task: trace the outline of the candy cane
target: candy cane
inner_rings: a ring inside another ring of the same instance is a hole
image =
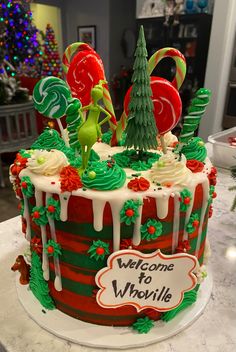
[[[186,63],[185,58],[182,53],[178,50],[173,48],[168,47],[159,50],[153,54],[150,58],[148,62],[148,71],[150,75],[161,60],[165,58],[170,57],[175,61],[176,67],[176,73],[174,78],[172,82],[171,82],[174,87],[179,90],[185,78],[186,72]]]

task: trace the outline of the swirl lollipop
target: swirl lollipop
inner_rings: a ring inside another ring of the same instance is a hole
[[[92,47],[85,43],[79,42],[78,43],[74,43],[67,47],[64,54],[63,59],[63,69],[66,75],[67,82],[71,89],[72,95],[80,100],[83,106],[89,105],[91,102],[91,89],[101,81],[106,81],[103,63],[100,57]],[[111,114],[111,118],[109,122],[111,130],[115,130],[116,126],[116,120],[113,106],[111,98],[108,87],[105,82],[103,85],[103,101],[107,111]]]
[[[71,93],[67,85],[64,81],[59,78],[55,77],[47,77],[40,80],[36,85],[34,89],[33,94],[34,105],[36,109],[45,116],[53,119],[56,118],[63,139],[66,145],[69,146],[63,127],[61,123],[60,118],[66,114],[66,111],[72,99]]]

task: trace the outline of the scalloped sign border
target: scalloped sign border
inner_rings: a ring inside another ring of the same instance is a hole
[[[198,265],[198,261],[196,257],[185,253],[181,253],[170,255],[163,254],[158,250],[150,254],[145,254],[135,250],[120,250],[110,255],[107,262],[107,267],[103,268],[97,273],[95,278],[97,286],[100,288],[96,296],[97,303],[102,307],[110,309],[130,305],[134,306],[138,312],[144,309],[153,309],[162,312],[168,311],[175,308],[182,303],[184,293],[191,290],[197,285],[197,279],[193,272]]]

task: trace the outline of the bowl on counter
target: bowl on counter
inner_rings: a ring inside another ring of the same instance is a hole
[[[220,167],[228,169],[232,168],[231,167],[236,165],[236,146],[230,144],[230,139],[236,138],[236,127],[235,127],[219,132],[208,137],[208,141],[212,144],[212,158],[211,158],[214,165]]]

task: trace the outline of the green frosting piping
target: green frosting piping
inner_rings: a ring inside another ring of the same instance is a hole
[[[154,321],[150,319],[146,316],[145,318],[138,318],[136,322],[134,324],[133,322],[132,328],[137,331],[137,332],[141,334],[145,333],[145,334],[149,332],[154,326]]]
[[[213,200],[213,194],[215,191],[215,186],[211,185],[210,184],[209,193],[208,205],[212,204]]]
[[[183,146],[181,150],[181,151],[185,156],[187,160],[191,160],[194,159],[203,162],[205,161],[207,155],[207,151],[204,143],[202,139],[198,137],[193,137],[193,138],[189,140],[188,144],[184,145]]]
[[[177,314],[191,305],[196,302],[197,298],[197,291],[195,290],[191,290],[193,291],[185,292],[184,294],[184,298],[180,305],[177,307],[167,312],[163,313],[161,320],[167,322],[173,319]]]
[[[156,153],[148,152],[147,151],[143,152],[143,162],[142,160],[138,160],[138,156],[137,151],[131,149],[129,150],[125,150],[121,153],[117,153],[112,156],[119,166],[123,168],[130,168],[136,171],[142,171],[147,170],[151,168],[154,162],[156,162],[160,157],[160,155]]]
[[[61,245],[58,243],[51,239],[49,240],[48,241],[46,245],[45,244],[44,251],[49,255],[47,256],[52,256],[57,258],[58,256],[62,254],[61,251]],[[53,247],[54,251],[52,252],[48,252],[48,248],[50,247]]]
[[[190,206],[190,202],[187,204],[184,203],[184,199],[187,197],[189,197],[191,201],[192,197],[192,193],[189,190],[185,188],[186,189],[182,189],[184,190],[180,192],[180,211],[186,212],[187,208]]]
[[[160,236],[162,232],[162,226],[161,222],[156,220],[157,219],[149,219],[143,225],[142,224],[140,229],[141,233],[141,236],[142,240],[148,240],[146,241],[154,240]],[[155,228],[155,232],[154,233],[150,233],[149,234],[148,229],[151,225],[152,226]]]
[[[20,151],[19,149],[19,154],[24,158],[30,158],[31,156],[31,154],[29,150],[21,149]]]
[[[60,220],[60,204],[58,200],[56,200],[52,197],[51,197],[47,199],[46,212],[47,216],[51,218],[52,219]],[[49,212],[48,209],[49,206],[53,206],[55,209],[55,211],[53,212]]]
[[[27,185],[27,188],[25,188],[21,187],[22,192],[25,196],[29,198],[33,196],[34,194],[34,187],[29,176],[23,176],[21,179],[21,186],[24,181]]]
[[[131,225],[131,223],[135,223],[136,218],[139,217],[139,207],[143,204],[141,200],[137,199],[139,200],[128,200],[125,202],[123,207],[120,212],[120,218],[121,222],[125,222],[126,225]],[[130,209],[133,210],[133,214],[132,216],[128,216],[126,215],[126,211]]]
[[[42,206],[38,207],[34,207],[32,210],[32,219],[38,226],[42,225],[46,225],[48,223],[48,219],[46,213],[46,209]],[[35,213],[33,212],[38,212],[40,216],[38,217],[40,218],[35,218],[33,214]]]
[[[95,162],[91,162],[88,166],[83,174],[82,178],[82,182],[84,186],[90,189],[94,189],[103,191],[110,190],[114,190],[122,187],[126,180],[126,174],[122,168],[112,161],[97,161]]]
[[[192,213],[194,214],[191,214],[188,224],[186,226],[186,231],[191,234],[192,233],[196,230],[196,227],[193,226],[193,222],[196,220],[199,221],[199,215],[196,213]]]
[[[104,260],[105,257],[110,254],[109,248],[109,244],[104,242],[100,240],[96,240],[98,241],[93,241],[93,243],[90,247],[88,251],[90,258],[94,258],[96,261],[100,260]],[[97,251],[98,248],[101,248],[105,251],[102,253],[101,254],[97,253]]]
[[[20,215],[23,216],[24,214],[24,201],[22,200],[21,199],[19,205],[20,203]]]
[[[32,256],[30,272],[30,279],[29,286],[31,290],[34,295],[45,308],[51,310],[55,308],[55,306],[52,299],[49,294],[49,290],[47,282],[44,280],[43,276],[42,265],[39,256],[34,252],[32,252]]]

